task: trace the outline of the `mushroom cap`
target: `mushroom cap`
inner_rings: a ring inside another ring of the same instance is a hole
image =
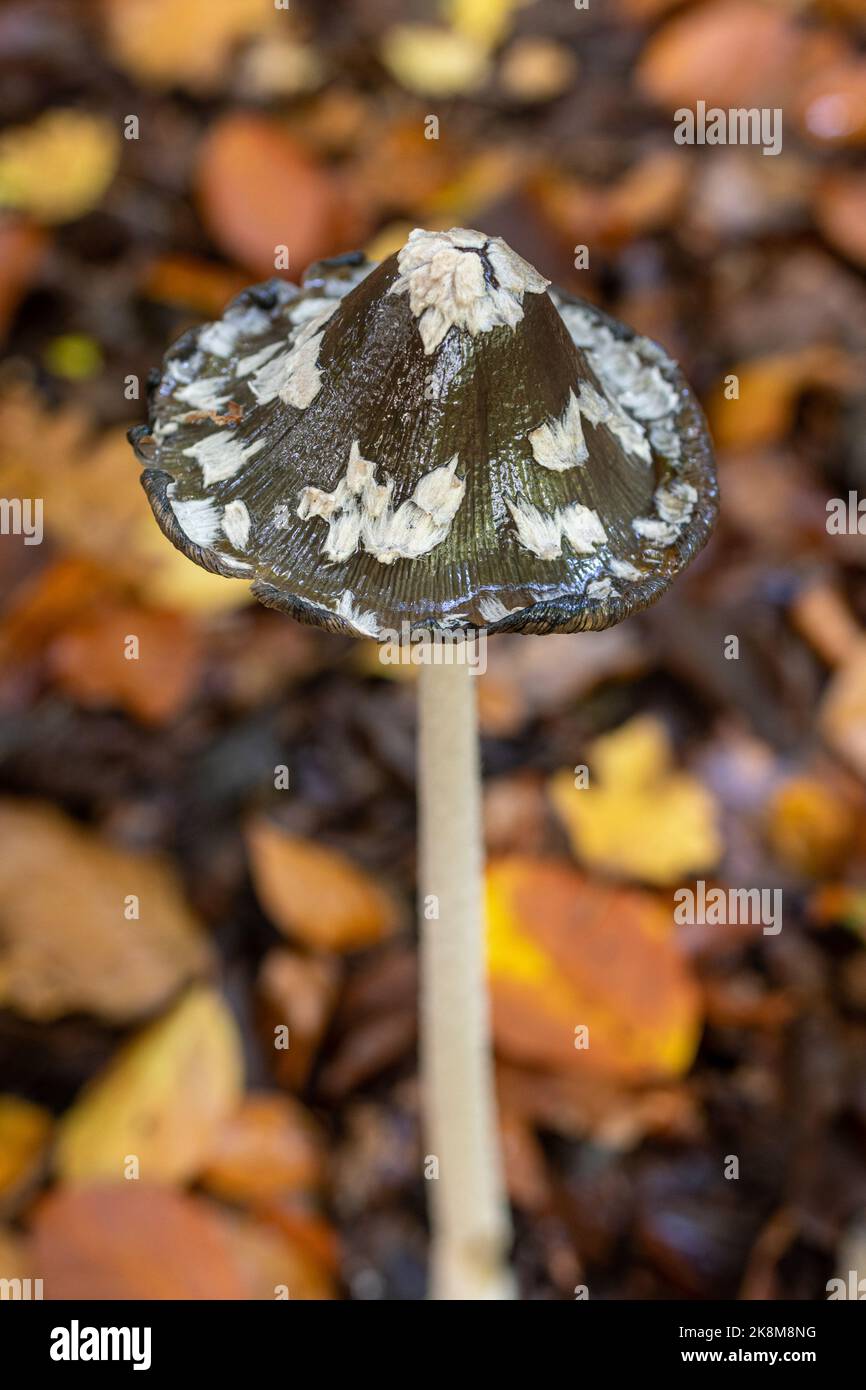
[[[377,265],[356,252],[311,266],[299,288],[278,278],[242,292],[216,322],[184,334],[149,381],[149,424],[130,431],[154,514],[167,537],[197,564],[228,577],[248,579],[261,602],[328,629],[383,638],[410,628],[541,633],[604,628],[655,601],[707,540],[718,510],[711,443],[701,409],[679,370],[662,348],[576,297],[554,288],[500,239],[457,227],[448,232],[413,231],[402,250]]]

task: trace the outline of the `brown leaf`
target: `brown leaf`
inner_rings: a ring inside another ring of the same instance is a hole
[[[114,605],[106,607],[67,628],[50,649],[49,666],[60,686],[87,708],[119,707],[145,723],[161,724],[170,720],[184,708],[197,686],[204,651],[198,629],[183,615],[139,607]],[[135,638],[136,646],[130,647],[130,638]]]
[[[301,1091],[306,1083],[334,1009],[339,991],[342,971],[339,962],[328,957],[310,958],[284,949],[273,949],[265,957],[259,974],[258,985],[263,1004],[263,1021],[268,1035],[267,1044],[273,1051],[273,1067],[278,1082],[292,1091]],[[276,1048],[274,1028],[288,1029],[288,1047]]]
[[[287,246],[291,271],[295,278],[308,263],[338,249],[339,192],[329,174],[310,159],[298,142],[273,119],[237,111],[213,123],[200,152],[197,176],[198,197],[202,215],[212,237],[227,254],[260,276],[274,275],[277,247]]]
[[[233,1300],[251,1297],[248,1275],[237,1255],[220,1214],[200,1198],[141,1183],[131,1182],[122,1185],[80,1187],[55,1190],[36,1207],[32,1224],[34,1265],[43,1277],[46,1300],[114,1300],[147,1299],[182,1300]]]
[[[262,907],[277,927],[287,936],[316,949],[331,951],[350,951],[374,944],[395,932],[399,919],[395,901],[376,881],[339,852],[287,833],[269,819],[258,817],[247,826],[247,841],[254,887]]]
[[[232,1016],[221,997],[212,990],[199,986],[188,992],[170,1012],[137,1034],[86,1088],[59,1122],[55,1164],[62,1179],[71,1182],[144,1180],[148,1182],[182,1182],[199,1174],[241,1094],[243,1062],[240,1038]],[[138,1169],[131,1177],[125,1168],[133,1158]]]
[[[230,1202],[251,1203],[319,1188],[323,1177],[323,1151],[322,1138],[312,1116],[300,1103],[285,1095],[256,1093],[245,1096],[240,1106],[223,1124],[210,1147],[207,1164],[201,1176],[202,1184],[216,1195]]]
[[[0,1003],[32,1019],[47,1020],[83,1010],[113,1022],[127,1021],[154,1010],[189,979],[205,972],[211,961],[209,946],[183,899],[172,871],[157,856],[132,854],[107,843],[48,805],[8,800],[0,802]],[[138,897],[140,920],[125,918],[129,897]]]
[[[494,862],[488,872],[487,920],[489,969],[492,985],[494,1032],[497,1048],[510,1058],[567,1072],[633,1081],[678,1075],[690,1066],[699,1036],[698,995],[673,938],[672,917],[651,894],[597,885],[560,861],[515,856]]]

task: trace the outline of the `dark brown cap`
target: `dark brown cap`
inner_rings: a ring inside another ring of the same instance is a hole
[[[555,289],[500,239],[457,227],[448,232],[414,231],[401,251],[376,266],[357,254],[317,264],[298,289],[278,279],[242,293],[217,322],[187,334],[172,348],[150,389],[150,422],[129,435],[145,467],[143,482],[159,524],[174,544],[200,565],[229,577],[249,579],[260,601],[328,629],[379,636],[410,626],[538,633],[603,628],[654,601],[705,542],[716,517],[718,491],[703,413],[679,370],[662,349],[586,303]]]

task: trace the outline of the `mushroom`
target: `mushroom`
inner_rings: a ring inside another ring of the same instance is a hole
[[[702,412],[676,365],[659,346],[549,282],[499,238],[457,227],[446,232],[413,231],[400,251],[377,265],[358,252],[314,265],[297,287],[276,278],[232,300],[221,320],[182,336],[150,383],[150,425],[130,431],[151,507],[166,536],[197,564],[227,577],[247,579],[260,602],[330,631],[387,639],[519,632],[537,634],[604,628],[657,600],[710,534],[718,505],[712,453]],[[484,967],[478,737],[470,664],[435,660],[442,645],[431,640],[420,673],[419,771],[422,1069],[427,1148],[438,1164],[431,1211],[433,1296],[464,1299],[506,1298],[514,1294],[506,1260],[509,1226],[497,1141]]]

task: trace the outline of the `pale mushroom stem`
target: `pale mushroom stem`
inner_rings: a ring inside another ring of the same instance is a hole
[[[487,1301],[515,1297],[507,1262],[510,1228],[499,1147],[485,962],[480,797],[480,763],[474,679],[467,664],[422,664],[419,698],[419,816],[421,955],[421,1065],[431,1232],[431,1298]]]

